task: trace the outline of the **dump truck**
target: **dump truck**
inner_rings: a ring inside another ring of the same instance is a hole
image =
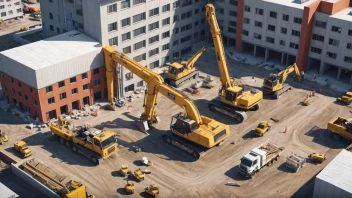
[[[337,116],[330,120],[327,125],[327,129],[331,131],[333,134],[333,138],[336,140],[340,140],[342,137],[348,139],[348,140],[352,140],[352,121],[347,119],[340,116]]]
[[[266,121],[261,121],[255,129],[255,133],[256,135],[261,137],[262,136],[271,129],[271,125]]]
[[[24,141],[20,141],[14,144],[14,146],[15,150],[19,152],[22,156],[26,158],[32,155],[31,151],[28,147],[26,143]]]
[[[120,171],[119,171],[122,176],[126,176],[130,171],[129,172],[129,167],[126,165],[121,165]]]
[[[125,191],[128,193],[133,194],[135,190],[135,185],[133,181],[127,181],[126,185],[125,186]]]
[[[304,167],[306,160],[306,159],[296,154],[293,154],[289,156],[286,159],[286,167],[292,170],[294,171],[292,172],[298,172],[300,169]]]
[[[141,181],[143,181],[144,180],[146,176],[145,175],[141,170],[142,169],[138,169],[134,171],[134,174],[133,174],[136,179],[136,180]]]
[[[88,196],[86,186],[79,181],[69,179],[68,177],[57,172],[34,158],[33,158],[21,164],[16,165],[17,168],[14,167],[15,171],[15,175],[19,174],[18,176],[23,179],[26,177],[25,181],[31,183],[29,184],[40,183],[41,185],[35,184],[37,185],[32,186],[36,188],[48,197],[49,197],[50,193],[56,194],[63,198],[94,198],[93,194]]]
[[[154,184],[150,185],[151,186],[145,188],[145,192],[151,196],[153,197],[157,197],[158,196],[160,192],[159,191],[159,187],[155,184]]]
[[[351,104],[352,100],[352,92],[347,92],[342,96],[337,98],[336,100],[337,102],[341,102],[347,104],[347,105]]]
[[[327,158],[325,154],[321,154],[313,153],[311,154],[307,157],[313,161],[313,162],[317,162],[321,163],[327,159],[325,158]]]
[[[75,152],[79,153],[90,159],[94,164],[99,164],[105,159],[110,157],[117,152],[118,148],[117,146],[117,142],[114,137],[114,133],[106,130],[101,130],[84,125],[85,126],[79,126],[75,127],[71,130],[62,125],[58,124],[59,125],[53,124],[50,127],[51,132],[56,136],[60,143],[65,145],[70,148]],[[63,123],[61,120],[59,123]]]
[[[265,166],[271,166],[275,160],[276,162],[278,158],[279,158],[281,153],[284,149],[283,147],[279,147],[269,142],[268,142],[254,148],[248,153],[243,157],[241,158],[241,162],[238,170],[240,174],[247,178],[253,178],[260,170],[262,168]]]

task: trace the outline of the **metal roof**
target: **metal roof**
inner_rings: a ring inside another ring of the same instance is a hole
[[[0,182],[0,193],[1,197],[7,197],[11,198],[10,197],[12,198],[19,197],[17,194],[10,189]]]
[[[34,70],[36,70],[50,66],[64,61],[69,60],[81,55],[94,51],[102,45],[86,35],[77,31],[71,31],[66,33],[29,44],[7,50],[0,53]]]
[[[351,178],[352,172],[352,152],[346,151],[348,150],[343,149],[316,177],[322,180],[347,192],[352,193],[352,176]]]

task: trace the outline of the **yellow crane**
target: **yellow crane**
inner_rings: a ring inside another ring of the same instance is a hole
[[[221,32],[219,27],[215,13],[215,7],[211,4],[206,4],[206,17],[207,17],[214,44],[219,69],[220,73],[220,80],[222,85],[219,91],[219,97],[211,101],[208,105],[211,111],[220,112],[234,118],[239,122],[243,122],[246,117],[246,113],[242,110],[253,110],[255,111],[259,109],[259,104],[263,97],[263,93],[257,89],[245,90],[243,85],[230,78],[228,70],[228,66],[226,61],[226,57],[221,36]]]
[[[280,94],[281,95],[286,92],[292,88],[291,86],[285,83],[285,82],[287,78],[290,73],[295,72],[295,79],[299,82],[302,78],[301,74],[297,65],[294,63],[294,64],[289,66],[277,74],[272,74],[269,76],[264,78],[263,86],[264,94],[264,95],[273,94],[276,99],[280,98]]]
[[[164,83],[163,78],[158,74],[145,67],[127,56],[123,53],[116,51],[112,46],[107,46],[103,48],[104,53],[109,96],[113,96],[113,71],[119,63],[147,83],[147,89],[145,93],[144,106],[144,112],[136,123],[142,131],[146,131],[156,123],[160,121],[157,116],[155,110],[157,96],[159,92],[177,105],[184,109],[184,111],[173,116],[170,125],[171,131],[173,135],[163,135],[163,140],[167,143],[175,146],[183,150],[197,158],[199,158],[206,148],[211,148],[219,144],[229,137],[229,126],[207,117],[201,115],[193,101],[185,95]]]
[[[174,87],[178,87],[182,84],[190,80],[195,79],[199,76],[199,72],[195,69],[194,65],[195,63],[200,57],[204,52],[206,50],[204,47],[201,49],[189,59],[186,61],[182,61],[181,63],[177,62],[170,63],[166,64],[169,66],[168,76],[165,80],[166,83]]]

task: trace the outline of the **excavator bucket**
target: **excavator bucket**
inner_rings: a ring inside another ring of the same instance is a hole
[[[146,132],[150,129],[147,121],[139,120],[136,121],[137,126],[139,129],[141,131],[145,133],[148,133]]]

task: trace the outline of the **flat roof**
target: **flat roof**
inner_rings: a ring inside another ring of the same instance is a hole
[[[347,192],[352,193],[352,165],[351,167],[352,161],[352,152],[343,149],[316,177],[318,178],[337,187],[346,191]]]
[[[6,186],[0,182],[0,193],[1,197],[11,197],[16,198],[14,197],[19,197],[18,195]]]
[[[40,41],[14,48],[4,51],[0,52],[1,54],[22,64],[34,70],[38,70],[59,63],[63,62],[88,53],[97,50],[97,48],[101,48],[101,44],[84,34],[74,30],[63,34],[45,39]]]
[[[263,0],[263,1],[286,6],[295,8],[299,8],[303,9],[305,6],[309,5],[317,0],[309,0],[303,3],[298,3],[301,1],[293,0]]]
[[[346,8],[343,10],[331,16],[331,18],[334,18],[347,21],[351,22],[352,20],[352,9],[351,7],[347,7],[349,8]]]

